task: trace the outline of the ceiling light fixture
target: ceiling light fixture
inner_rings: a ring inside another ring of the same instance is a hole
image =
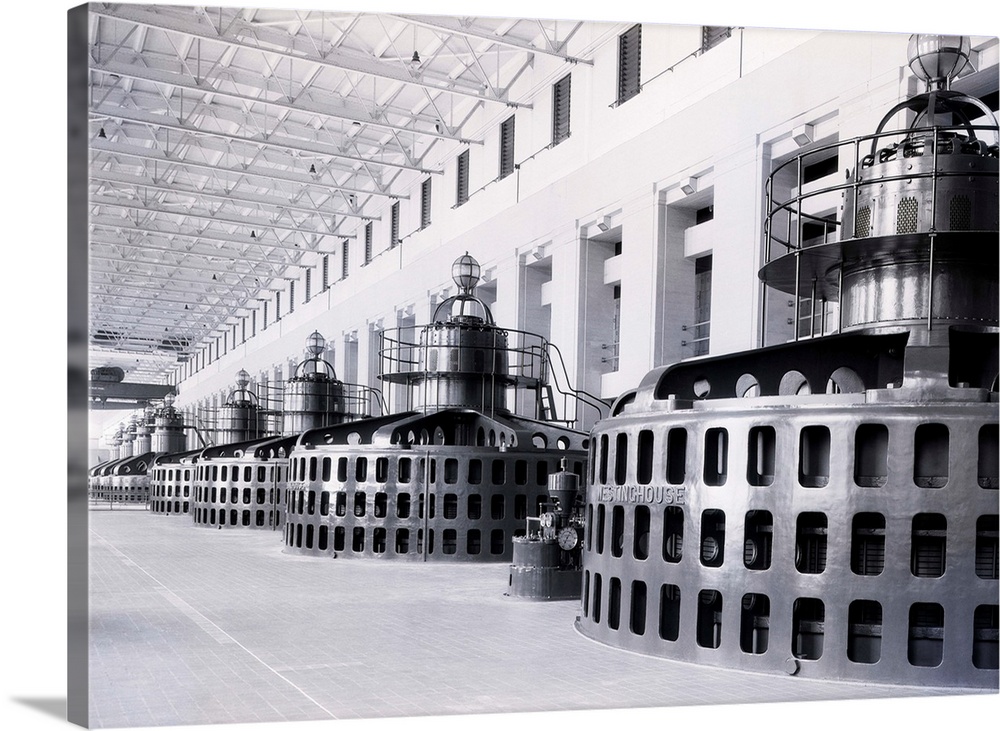
[[[421,61],[418,51],[414,50],[411,60],[411,65],[420,65]]]
[[[106,139],[107,138],[105,130],[103,127],[101,127],[98,134],[98,137],[102,139]]]
[[[313,163],[310,167],[309,172],[311,174],[316,174],[316,172],[317,172],[314,164]]]

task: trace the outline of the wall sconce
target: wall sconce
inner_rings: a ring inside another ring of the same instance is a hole
[[[793,141],[800,147],[810,143],[813,141],[814,133],[813,125],[807,124],[795,128],[792,133]]]
[[[681,191],[686,195],[691,195],[697,191],[697,178],[693,177],[687,177],[681,181],[679,186]]]
[[[606,232],[610,230],[611,216],[607,215],[600,220],[596,224],[598,228],[601,232]]]

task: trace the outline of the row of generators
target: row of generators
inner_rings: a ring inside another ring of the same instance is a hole
[[[480,266],[466,254],[452,267],[459,294],[442,303],[416,340],[388,333],[382,342],[383,382],[405,386],[412,410],[372,417],[348,406],[331,371],[320,368],[321,337],[313,335],[308,372],[292,380],[288,434],[268,437],[252,431],[254,403],[241,376],[219,445],[191,452],[176,448],[177,416],[169,401],[121,438],[132,450],[94,476],[94,494],[150,503],[152,513],[187,516],[199,528],[278,530],[286,553],[430,561],[501,561],[511,563],[507,595],[526,599],[582,599],[576,629],[588,638],[626,650],[722,668],[856,682],[996,689],[998,680],[998,129],[994,114],[982,101],[950,90],[950,80],[970,61],[967,37],[913,36],[909,66],[928,89],[891,109],[873,135],[808,149],[777,167],[768,180],[761,284],[795,299],[796,335],[792,342],[657,368],[613,404],[589,435],[543,417],[548,361],[544,339],[497,327],[487,306],[473,294]],[[801,171],[832,155],[850,164],[846,181],[820,187],[805,185]],[[811,199],[835,194],[844,201],[836,221],[823,220],[823,239],[808,238]],[[519,416],[509,406],[508,393],[521,387],[534,393],[535,413]],[[812,319],[836,312],[837,325],[815,331]],[[902,130],[888,126],[902,112],[910,121]]]

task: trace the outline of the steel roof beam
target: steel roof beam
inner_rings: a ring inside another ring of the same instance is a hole
[[[169,239],[178,238],[191,239],[198,241],[228,244],[239,247],[268,249],[272,251],[280,251],[289,250],[302,254],[302,248],[295,244],[288,245],[280,240],[271,243],[263,237],[265,232],[256,238],[247,237],[224,236],[224,232],[205,233],[201,232],[186,232],[153,228],[146,225],[137,224],[129,218],[129,225],[125,225],[121,219],[104,215],[91,217],[90,227],[116,230],[124,234],[155,235]],[[288,259],[269,263],[287,266],[295,266],[310,268],[316,265]],[[221,256],[234,255],[238,257],[244,254],[243,250],[221,249]],[[335,251],[327,252],[308,250],[304,253],[314,253],[318,255],[333,255]],[[340,236],[340,238],[352,238],[352,236]],[[248,256],[248,261],[253,259]]]
[[[123,261],[120,257],[106,256],[92,252],[89,258],[92,261],[122,262],[131,265],[150,267],[155,267],[167,270],[175,270],[184,268],[183,262],[173,262],[153,261],[137,258],[131,258]],[[260,277],[259,273],[252,271],[236,271],[230,268],[220,267],[200,266],[199,271],[216,274],[221,274]],[[270,279],[278,279],[288,281],[297,281],[299,277],[277,274],[267,275]],[[130,274],[126,269],[114,273]],[[147,276],[144,272],[141,276]]]
[[[277,180],[296,184],[306,187],[315,187],[327,192],[335,190],[350,194],[376,196],[404,199],[409,199],[408,195],[393,194],[385,190],[368,190],[320,182],[309,174],[296,174],[277,168],[231,167],[173,157],[166,154],[143,147],[134,147],[95,138],[90,143],[91,150],[110,155],[119,155],[187,168],[201,169],[260,178],[270,181]]]
[[[563,53],[560,49],[566,46],[565,42],[553,42],[543,33],[548,47],[539,47],[498,34],[488,30],[477,28],[464,22],[461,18],[456,17],[392,14],[391,16],[409,23],[437,31],[443,31],[448,33],[486,41],[529,53],[536,53],[559,58],[569,63],[575,64],[582,63],[588,65],[593,65],[593,60],[573,56]]]
[[[253,230],[273,229],[295,233],[305,236],[311,235],[323,238],[327,237],[340,238],[353,238],[353,235],[340,234],[333,231],[326,232],[300,228],[267,221],[225,217],[203,213],[187,211],[177,211],[145,205],[140,205],[127,201],[120,201],[114,198],[91,196],[88,202],[90,207],[97,207],[118,208],[138,211],[142,213],[175,216],[192,219],[203,220],[218,224],[236,226]]]
[[[354,163],[409,170],[423,174],[442,174],[443,171],[430,169],[408,164],[370,159],[345,154],[333,148],[310,143],[304,140],[284,139],[270,134],[264,139],[249,137],[209,130],[175,120],[170,116],[134,111],[127,113],[119,107],[111,108],[100,107],[91,109],[91,118],[98,119],[105,118],[176,131],[199,137],[209,137],[261,148],[279,149],[289,152],[350,161]]]
[[[336,211],[327,211],[295,205],[272,197],[255,195],[247,192],[215,192],[190,189],[148,181],[144,179],[137,179],[133,176],[104,171],[90,173],[88,180],[115,185],[129,186],[165,192],[181,196],[215,199],[233,203],[243,203],[255,206],[265,206],[304,214],[331,217],[338,216],[359,218],[363,220],[375,220],[372,216],[352,212]]]
[[[242,86],[251,81],[251,75],[239,73],[229,69],[213,78],[220,86],[212,86],[205,80],[184,80],[178,74],[171,71],[136,66],[118,62],[92,66],[91,71],[160,84],[168,85],[174,88],[233,99],[250,105],[259,104],[301,113],[307,113],[321,117],[359,123],[381,129],[403,132],[466,144],[483,144],[482,140],[474,140],[432,129],[427,129],[391,123],[367,113],[346,110],[341,111],[326,105],[318,104],[302,98],[301,94],[293,100],[286,96],[287,101],[245,95],[221,86],[222,82],[230,81],[224,76],[248,77],[239,81]],[[405,110],[383,109],[383,114],[416,117]],[[428,116],[424,120],[429,124],[435,124],[439,119]],[[264,86],[262,92],[279,93]],[[258,76],[255,81],[259,82],[263,79]]]
[[[355,72],[400,83],[425,87],[430,89],[510,106],[530,108],[530,104],[517,103],[504,98],[495,98],[470,88],[461,88],[454,79],[442,78],[435,83],[427,80],[436,76],[426,73],[414,75],[397,65],[385,63],[338,49],[332,49],[323,55],[308,47],[308,41],[291,37],[286,33],[259,26],[234,18],[223,34],[214,28],[210,30],[203,24],[161,12],[151,12],[134,5],[116,6],[114,10],[107,6],[94,5],[91,12],[102,16],[173,32],[244,49],[317,64],[329,68]],[[253,41],[237,36],[241,33]]]
[[[207,251],[200,251],[192,249],[179,249],[175,247],[163,246],[156,246],[145,242],[138,243],[97,238],[91,235],[90,243],[94,245],[133,249],[174,254],[180,257],[191,257],[209,259],[229,260],[270,267],[272,271],[279,266],[294,266],[304,268],[315,268],[317,264],[311,264],[292,262],[275,263],[266,259],[252,257],[245,254],[219,249]]]

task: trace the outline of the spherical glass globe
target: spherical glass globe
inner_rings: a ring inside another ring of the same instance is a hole
[[[250,375],[245,369],[241,369],[237,374],[236,382],[238,387],[242,389],[248,385],[250,381]]]
[[[452,274],[453,280],[460,289],[465,292],[470,292],[477,284],[480,278],[481,269],[479,263],[467,252],[454,261],[452,268]]]
[[[314,331],[306,340],[306,352],[314,356],[320,355],[325,350],[325,339],[318,331]]]
[[[970,63],[971,49],[970,39],[966,36],[915,34],[910,37],[907,50],[909,66],[915,75],[930,84],[945,85],[954,78]]]

